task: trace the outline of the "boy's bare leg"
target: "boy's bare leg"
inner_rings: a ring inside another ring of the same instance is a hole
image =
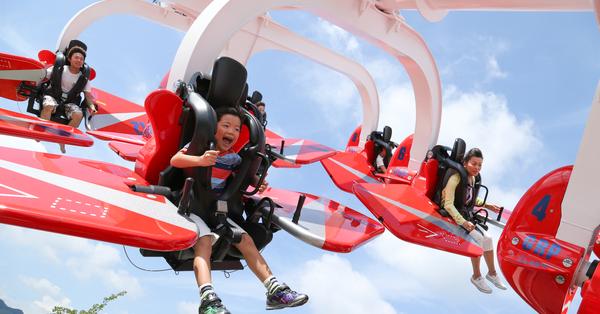
[[[246,260],[249,267],[258,278],[262,283],[272,275],[272,273],[266,262],[256,247],[252,239],[249,235],[244,233],[242,236],[242,239],[240,243],[235,245],[242,254]]]
[[[211,278],[210,261],[212,250],[212,241],[211,236],[204,236],[199,238],[193,248],[194,252],[193,268],[197,283],[198,287],[204,284],[211,283]]]
[[[54,109],[54,107],[50,106],[44,106],[40,114],[40,118],[46,120],[50,120],[52,113]]]
[[[306,294],[298,293],[292,290],[286,285],[278,282],[276,278],[272,274],[271,270],[257,248],[251,237],[247,234],[242,234],[242,241],[236,245],[246,260],[249,267],[263,284],[267,290],[266,308],[269,310],[274,309],[279,309],[287,307],[292,307],[304,305],[308,300],[308,296]]]
[[[83,113],[81,112],[73,112],[71,115],[71,119],[68,124],[70,126],[77,128],[81,122],[83,118]]]

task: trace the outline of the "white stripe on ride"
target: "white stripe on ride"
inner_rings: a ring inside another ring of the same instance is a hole
[[[3,184],[0,184],[0,187],[3,187],[12,191],[16,192],[18,194],[0,194],[0,197],[7,197],[26,198],[31,198],[35,199],[39,198],[35,196],[25,192],[19,190],[8,186]]]
[[[285,160],[295,163],[304,143],[304,139],[298,141],[291,144],[285,143],[284,145],[283,152],[284,157],[285,155]]]
[[[139,196],[100,185],[66,176],[43,170],[11,162],[4,160],[0,160],[0,167],[12,172],[15,172],[49,184],[91,197],[101,201],[147,217],[171,224],[192,231],[197,232],[197,228],[194,223],[177,214],[177,208],[172,204],[168,202],[163,203],[148,199],[144,196]]]
[[[0,79],[20,81],[29,81],[38,82],[46,77],[46,69],[32,69],[30,70],[0,70]]]
[[[140,112],[118,113],[102,114],[98,114],[94,115],[90,122],[92,128],[96,130],[119,123],[135,118],[139,117],[146,114],[145,110]],[[133,128],[133,125],[130,126]]]
[[[425,220],[465,240],[478,247],[481,246],[476,242],[474,238],[467,234],[465,230],[458,226],[450,223],[443,219],[432,216],[412,207],[378,194],[370,191],[367,191],[372,195],[373,195],[406,211],[417,217]]]
[[[369,176],[364,174],[359,171],[340,162],[332,158],[329,158],[330,160],[339,166],[368,183],[381,183],[381,182],[375,179],[374,179]]]

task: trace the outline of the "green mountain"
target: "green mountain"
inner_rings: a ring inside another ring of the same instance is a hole
[[[14,309],[7,306],[4,301],[0,299],[0,314],[23,314],[23,311],[18,309]]]

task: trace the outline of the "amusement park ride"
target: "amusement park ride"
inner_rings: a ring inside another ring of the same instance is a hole
[[[174,270],[191,269],[189,249],[197,238],[196,226],[186,217],[190,209],[217,202],[220,215],[236,216],[261,249],[271,242],[274,233],[283,230],[311,245],[334,252],[349,252],[387,230],[402,240],[466,256],[481,256],[482,250],[452,219],[441,215],[434,200],[444,170],[462,168],[460,161],[464,153],[464,143],[459,138],[452,148],[436,145],[441,119],[441,84],[436,64],[423,38],[396,12],[416,8],[428,21],[440,21],[451,10],[570,10],[593,11],[600,22],[600,1],[481,0],[477,1],[415,0],[309,0],[299,1],[265,0],[168,1],[151,3],[139,0],[103,0],[80,10],[64,28],[54,52],[42,50],[36,59],[0,53],[0,96],[17,101],[28,100],[28,111],[38,115],[47,67],[64,64],[66,48],[94,21],[113,14],[133,14],[185,33],[168,74],[159,88],[148,95],[142,107],[99,89],[93,90],[100,108],[97,116],[85,120],[86,132],[64,125],[60,112],[50,121],[0,108],[0,133],[69,145],[92,146],[92,136],[108,142],[109,147],[124,159],[135,162],[134,170],[103,162],[0,146],[0,186],[13,192],[0,195],[0,221],[4,223],[142,248],[142,256],[163,256]],[[504,212],[503,231],[497,247],[501,271],[514,290],[535,310],[542,313],[566,313],[579,286],[582,300],[578,313],[600,312],[600,270],[596,272],[597,260],[590,260],[592,252],[600,256],[600,245],[597,241],[600,212],[594,209],[594,181],[600,174],[600,151],[591,139],[600,132],[600,86],[593,103],[575,164],[552,171],[533,185],[511,212]],[[343,153],[309,140],[284,138],[265,128],[266,122],[254,105],[262,97],[258,91],[249,96],[245,64],[254,53],[270,49],[286,51],[309,58],[349,77],[356,86],[362,100],[362,125],[352,134]],[[393,55],[405,67],[413,87],[416,104],[415,132],[398,145],[390,141],[391,128],[378,133],[379,101],[375,82],[363,66],[292,32],[270,19],[265,13],[280,9],[306,10],[328,20]],[[210,147],[215,125],[214,109],[225,106],[243,107],[244,119],[242,133],[235,147],[244,161],[224,193],[216,196],[210,189],[210,168],[179,170],[168,166],[170,157],[189,141],[191,153],[201,154]],[[269,167],[299,167],[319,160],[338,188],[353,194],[377,217],[377,221],[325,197],[271,188],[260,194],[250,186],[257,172],[262,181]],[[225,224],[213,253],[213,269],[240,268],[240,254],[231,247],[236,238]],[[373,166],[376,151],[387,150],[390,162],[386,173],[376,175]],[[477,223],[486,226],[487,212],[483,212]],[[91,81],[95,71],[85,67]]]

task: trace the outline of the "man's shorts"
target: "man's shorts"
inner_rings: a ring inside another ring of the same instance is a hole
[[[69,103],[63,105],[65,109],[65,114],[67,118],[67,119],[71,120],[72,119],[72,115],[74,112],[81,113],[83,113],[82,112],[81,108],[77,105],[73,103]],[[57,101],[53,97],[49,95],[45,95],[43,99],[43,108],[49,107],[53,107],[52,113],[55,113],[58,106],[58,105]]]
[[[196,225],[198,229],[198,238],[205,236],[212,236],[212,242],[213,244],[217,241],[219,236],[215,233],[211,231],[211,230],[203,220],[198,216],[192,213],[191,213],[189,217]],[[228,217],[226,221],[230,224],[232,231],[238,231],[243,234],[247,232]]]

